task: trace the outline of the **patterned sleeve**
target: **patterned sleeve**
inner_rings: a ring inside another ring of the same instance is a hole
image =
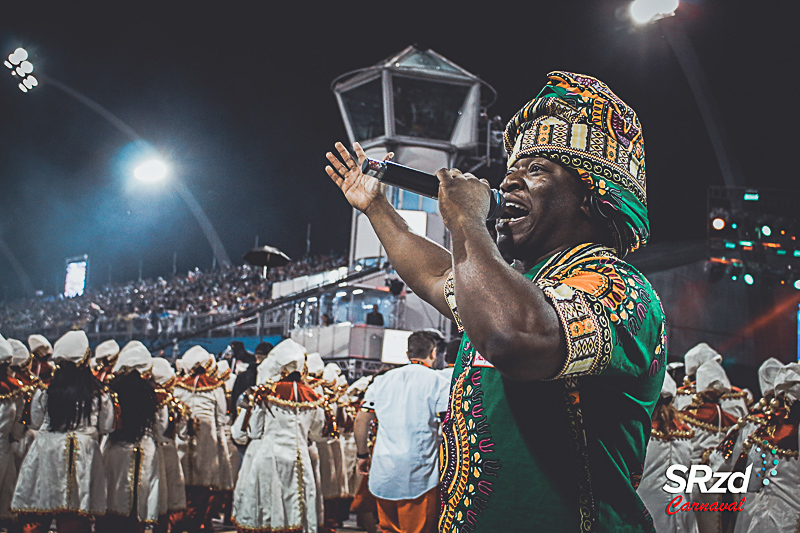
[[[593,258],[563,270],[553,277],[546,277],[535,281],[554,307],[564,330],[567,346],[567,358],[561,370],[553,379],[575,376],[604,374],[613,375],[654,375],[664,363],[666,354],[664,317],[659,299],[645,278],[628,264],[616,258]]]
[[[461,322],[457,309],[455,293],[454,273],[451,271],[444,284],[444,295],[446,302],[452,313],[454,321],[457,327],[459,332],[463,332],[464,328]]]

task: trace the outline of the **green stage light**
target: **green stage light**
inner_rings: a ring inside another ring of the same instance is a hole
[[[749,285],[753,285],[755,280],[754,281],[754,277],[749,273],[746,273],[743,278],[746,284]]]
[[[772,232],[771,228],[767,225],[762,225],[761,230],[762,235],[767,237],[771,236]]]

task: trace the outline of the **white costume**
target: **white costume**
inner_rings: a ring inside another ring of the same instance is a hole
[[[647,449],[642,477],[637,492],[651,515],[658,533],[697,533],[697,524],[693,513],[681,512],[671,515],[666,514],[666,507],[676,495],[662,490],[668,482],[665,474],[668,467],[674,464],[691,465],[692,444],[690,439],[693,434],[691,429],[677,420],[679,426],[675,428],[656,427],[655,421]],[[674,398],[677,388],[675,382],[668,373],[665,378],[660,397],[665,400]]]
[[[30,407],[33,396],[39,387],[39,383],[28,369],[32,359],[32,355],[29,351],[27,346],[17,339],[7,339],[13,350],[10,369],[24,387],[20,398],[22,403],[20,414],[26,413],[20,422],[25,425],[21,428],[22,433],[10,444],[14,454],[15,468],[18,474],[23,460],[35,438],[36,432],[30,428]]]
[[[324,503],[320,467],[320,459],[317,441],[309,440],[309,454],[315,482],[316,494],[317,524],[322,525],[324,522]],[[318,395],[323,396],[324,392],[321,383],[322,376],[326,365],[318,352],[314,352],[307,355],[306,362],[306,366],[308,377],[308,384]]]
[[[187,407],[172,396],[172,390],[175,380],[175,373],[169,363],[163,358],[153,358],[152,376],[159,387],[156,391],[160,407],[166,407],[168,414],[168,423],[162,439],[157,440],[158,449],[161,457],[163,475],[161,479],[162,508],[160,514],[178,512],[186,509],[185,481],[175,441],[176,435],[185,433],[186,419],[189,415]]]
[[[57,431],[51,428],[47,407],[48,392],[40,389],[33,398],[31,409],[31,427],[39,430],[36,439],[23,461],[11,508],[18,512],[55,513],[68,510],[91,515],[103,514],[106,510],[106,475],[98,441],[100,436],[112,431],[114,423],[114,407],[111,395],[106,391],[98,389],[92,403],[90,417],[79,420],[76,428],[65,431]],[[69,331],[55,343],[53,361],[69,361],[79,366],[87,364],[89,353],[88,339],[83,331]]]
[[[319,442],[318,446],[320,461],[321,482],[324,500],[337,499],[350,495],[344,468],[344,453],[341,440],[337,434],[329,437]],[[323,381],[324,393],[328,401],[329,416],[334,420],[338,420],[338,406],[337,401],[341,386],[341,368],[335,363],[328,363],[325,367],[323,374]],[[346,381],[343,387],[346,388]]]
[[[220,435],[219,439],[220,447],[220,453],[228,456],[228,467],[227,472],[223,472],[223,480],[222,485],[228,490],[232,490],[236,483],[240,466],[240,458],[239,453],[231,437],[231,416],[227,412],[230,400],[230,395],[233,384],[230,380],[231,370],[227,360],[221,360],[217,364],[216,378],[224,384],[223,390],[226,397],[226,414],[223,422],[220,426]],[[226,464],[223,461],[223,470]]]
[[[721,364],[723,357],[706,343],[700,343],[688,351],[684,356],[686,377],[695,375],[699,367],[710,360]],[[729,390],[724,394],[719,403],[722,409],[738,418],[746,416],[750,411],[748,405],[752,399],[748,391],[735,389],[729,385]],[[696,391],[693,383],[689,382],[678,390],[674,403],[675,409],[682,410],[689,406]]]
[[[245,419],[248,426],[246,430],[251,440],[242,463],[243,473],[240,477],[234,492],[233,521],[241,530],[274,531],[300,530],[308,533],[317,531],[316,489],[308,449],[308,439],[318,439],[324,423],[324,416],[321,406],[324,400],[307,386],[297,381],[283,380],[277,383],[270,383],[294,372],[302,373],[306,354],[302,346],[289,339],[277,345],[259,367],[259,382],[265,382],[252,395],[253,406],[250,416],[243,410],[234,426],[234,434],[240,441]]]
[[[188,375],[177,382],[174,392],[175,397],[187,405],[191,413],[192,419],[185,439],[181,439],[178,445],[178,450],[184,474],[186,486],[206,487],[217,490],[228,490],[230,467],[227,453],[219,453],[223,449],[220,443],[221,428],[227,419],[227,407],[223,383],[219,381],[213,376],[200,371],[200,366],[207,371],[213,370],[214,358],[200,346],[193,346],[182,356],[182,364]]]
[[[743,444],[746,440],[764,421],[764,416],[763,412],[774,392],[774,381],[778,372],[784,365],[775,358],[768,358],[759,368],[759,383],[763,398],[753,407],[753,412],[739,419],[736,425],[729,430],[722,444],[710,454],[708,464],[714,471],[731,472],[740,456]]]
[[[164,440],[163,435],[168,423],[168,416],[166,406],[160,406],[156,414],[153,427],[147,428],[143,436],[136,442],[131,442],[115,439],[113,434],[106,439],[103,445],[103,455],[108,483],[108,491],[107,514],[130,517],[135,499],[137,507],[133,515],[139,522],[149,524],[157,522],[162,506],[161,483],[162,471],[161,456],[157,449],[157,440]],[[145,346],[138,341],[130,341],[120,352],[112,372],[116,376],[135,371],[144,376],[148,376],[152,368],[152,356]]]
[[[725,411],[718,402],[711,401],[714,397],[718,398],[730,390],[730,383],[721,365],[714,359],[704,362],[697,370],[697,394],[691,405],[680,412],[682,420],[691,426],[694,431],[692,439],[691,462],[696,465],[705,462],[714,449],[721,444],[729,428],[736,424],[737,417]],[[694,513],[700,533],[708,533],[720,530],[720,513],[698,511]],[[691,501],[710,504],[721,501],[721,494],[703,493],[695,486],[691,495]]]
[[[22,383],[7,373],[0,377],[0,519],[8,519],[12,517],[11,508],[11,502],[17,478],[14,453],[12,449],[11,442],[22,437],[25,429],[21,422],[22,413],[24,406],[26,389]],[[0,335],[0,364],[8,365],[12,360],[14,349],[8,341]]]
[[[788,407],[797,408],[800,397],[800,364],[792,363],[779,370],[775,378],[775,400],[769,408],[777,417],[767,426],[760,428],[745,441],[744,450],[747,455],[746,464],[753,465],[751,476],[751,489],[747,495],[747,501],[736,522],[735,533],[772,533],[796,531],[800,524],[800,461],[797,423],[788,424]]]
[[[355,497],[361,482],[362,475],[357,472],[357,449],[354,431],[342,431],[343,448],[345,461],[345,466],[344,470],[347,478],[347,483],[349,491],[349,497]],[[348,415],[354,420],[364,394],[372,380],[372,376],[363,376],[350,385],[340,401],[340,408],[350,411]]]

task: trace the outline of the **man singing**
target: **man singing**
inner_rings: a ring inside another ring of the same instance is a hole
[[[645,242],[648,236],[643,138],[638,116],[603,83],[589,76],[554,71],[542,91],[513,117],[504,132],[509,167],[500,187],[507,205],[497,224],[496,246],[484,224],[491,201],[487,184],[456,169],[440,169],[439,209],[452,237],[453,253],[412,232],[386,199],[380,182],[361,173],[360,166],[340,142],[336,145],[341,161],[329,152],[327,172],[353,206],[366,214],[388,254],[391,263],[409,287],[464,330],[444,430],[440,483],[443,504],[438,524],[442,532],[546,531],[615,532],[654,531],[652,520],[636,493],[651,427],[650,417],[663,383],[666,341],[664,317],[658,297],[644,277],[620,258]],[[356,156],[363,161],[364,151],[356,144]]]

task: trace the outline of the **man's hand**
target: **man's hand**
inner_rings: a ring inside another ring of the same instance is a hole
[[[355,208],[365,213],[376,199],[385,199],[384,192],[384,186],[375,178],[361,173],[361,165],[367,156],[358,142],[353,145],[358,160],[354,160],[347,148],[340,142],[336,142],[335,147],[341,159],[337,158],[331,151],[325,155],[332,165],[325,167],[326,172],[341,190],[350,204]],[[383,160],[390,160],[394,154],[390,151]]]
[[[439,206],[445,225],[452,232],[466,225],[477,223],[484,227],[491,203],[490,188],[486,180],[480,180],[471,174],[463,174],[457,169],[441,169],[435,173],[440,182],[439,197]]]
[[[371,463],[371,456],[363,459],[358,459],[357,472],[362,475],[368,475],[370,469]]]

